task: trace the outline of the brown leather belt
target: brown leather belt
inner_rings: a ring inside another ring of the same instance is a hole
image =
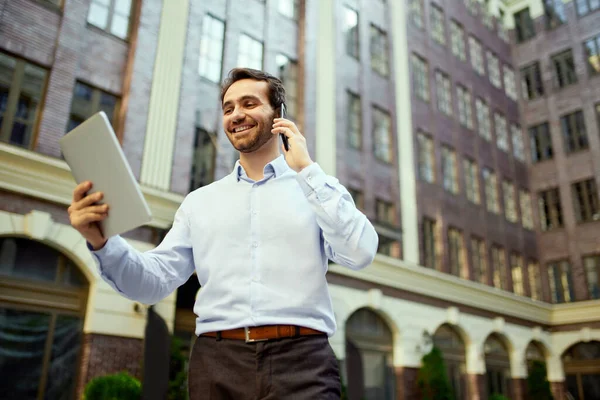
[[[290,325],[270,325],[268,326],[262,326],[241,328],[215,332],[207,332],[200,335],[204,336],[227,339],[244,340],[248,343],[271,340],[272,339],[286,338],[311,335],[325,335],[325,333],[320,331],[309,328]]]

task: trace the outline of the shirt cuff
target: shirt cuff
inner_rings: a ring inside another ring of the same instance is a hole
[[[305,195],[308,196],[320,188],[324,186],[326,182],[328,177],[322,169],[316,162],[315,162],[300,171],[297,176],[297,179]]]

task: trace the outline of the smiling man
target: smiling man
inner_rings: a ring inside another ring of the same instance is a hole
[[[224,132],[240,156],[231,174],[186,196],[175,216],[173,226],[159,246],[145,253],[138,252],[119,236],[104,238],[96,224],[107,216],[107,206],[94,205],[101,197],[85,194],[91,187],[90,181],[77,186],[69,211],[71,223],[87,240],[98,264],[101,276],[117,291],[128,298],[149,304],[156,303],[171,293],[196,272],[201,288],[194,307],[197,336],[189,363],[190,400],[209,399],[340,399],[340,382],[337,361],[328,341],[336,326],[326,279],[328,259],[352,269],[362,269],[372,262],[378,243],[377,234],[365,215],[357,210],[348,191],[333,177],[327,175],[310,157],[304,137],[293,122],[279,117],[278,111],[285,102],[285,90],[280,80],[264,72],[250,69],[233,69],[224,83],[221,96]],[[280,133],[289,139],[289,151],[279,144]]]

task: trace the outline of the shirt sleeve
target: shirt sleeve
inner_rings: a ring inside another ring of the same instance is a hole
[[[190,235],[189,222],[182,204],[176,213],[172,227],[163,240],[156,248],[143,253],[136,250],[120,236],[110,237],[102,249],[91,252],[97,263],[101,277],[114,289],[127,298],[146,304],[155,304],[170,294],[179,286],[187,281],[194,271],[194,263]]]
[[[357,209],[349,192],[336,178],[326,174],[316,162],[303,169],[296,177],[304,193],[316,212],[317,222],[321,229],[323,234],[325,249],[328,258],[337,263],[356,270],[361,269],[372,263],[378,247],[378,236],[374,228],[366,216]]]

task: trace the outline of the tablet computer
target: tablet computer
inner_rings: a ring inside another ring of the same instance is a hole
[[[78,184],[84,181],[90,181],[94,184],[88,194],[100,191],[104,193],[104,197],[100,204],[108,204],[110,208],[109,215],[100,225],[104,236],[108,238],[136,228],[150,222],[152,218],[150,210],[119,143],[105,112],[98,112],[61,138],[59,142],[64,158],[71,170],[73,176]]]

